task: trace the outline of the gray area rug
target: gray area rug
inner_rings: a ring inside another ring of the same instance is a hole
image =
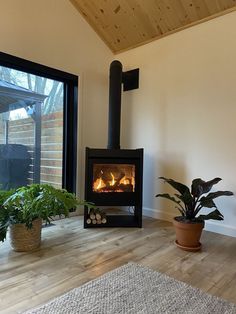
[[[76,288],[63,295],[36,309],[25,312],[28,314],[72,314],[76,313],[91,314],[128,314],[176,313],[217,314],[236,313],[236,305],[205,293],[184,283],[152,270],[146,267],[133,263],[129,263],[89,282],[78,288]]]

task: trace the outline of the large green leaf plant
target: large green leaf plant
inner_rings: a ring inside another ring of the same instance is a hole
[[[191,186],[191,190],[185,185],[172,179],[170,179],[163,177],[158,178],[162,180],[167,183],[175,189],[179,193],[174,193],[172,197],[169,193],[157,194],[156,197],[161,197],[170,200],[175,203],[177,208],[181,214],[181,218],[179,220],[192,222],[197,221],[202,221],[211,219],[216,220],[223,220],[224,218],[220,211],[219,211],[215,202],[213,201],[217,198],[223,196],[230,196],[234,194],[230,191],[221,191],[213,192],[209,193],[214,185],[223,179],[217,177],[209,181],[205,181],[200,178],[193,179]],[[204,215],[198,215],[200,211],[203,207],[208,208],[213,208],[215,209],[208,214]]]
[[[64,189],[58,189],[50,185],[44,184],[31,184],[33,185],[23,186],[13,191],[0,191],[0,242],[5,240],[8,227],[12,224],[25,224],[27,228],[32,228],[32,223],[35,219],[40,218],[49,224],[55,215],[68,217],[70,210],[79,205],[85,205],[89,207],[93,207],[93,204],[81,200],[76,197],[75,194],[71,193]]]

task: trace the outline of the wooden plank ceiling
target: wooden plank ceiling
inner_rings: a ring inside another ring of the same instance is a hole
[[[130,49],[167,35],[232,11],[236,9],[236,0],[70,0],[87,21],[110,48],[115,53]]]

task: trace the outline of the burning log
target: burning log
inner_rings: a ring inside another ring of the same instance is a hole
[[[125,192],[133,192],[133,185],[131,184],[123,184],[123,183],[119,185],[120,189]]]
[[[107,180],[103,177],[99,177],[101,178],[96,180],[93,185],[93,189],[98,193],[115,192],[134,192],[134,182],[133,182],[131,177],[127,177],[124,172],[120,172],[116,177],[112,172],[110,172]]]

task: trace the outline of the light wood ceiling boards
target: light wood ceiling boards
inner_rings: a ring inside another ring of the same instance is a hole
[[[167,35],[210,19],[227,13],[236,10],[236,0],[70,0],[87,21],[110,48],[113,52],[117,53],[125,50],[130,49]]]

